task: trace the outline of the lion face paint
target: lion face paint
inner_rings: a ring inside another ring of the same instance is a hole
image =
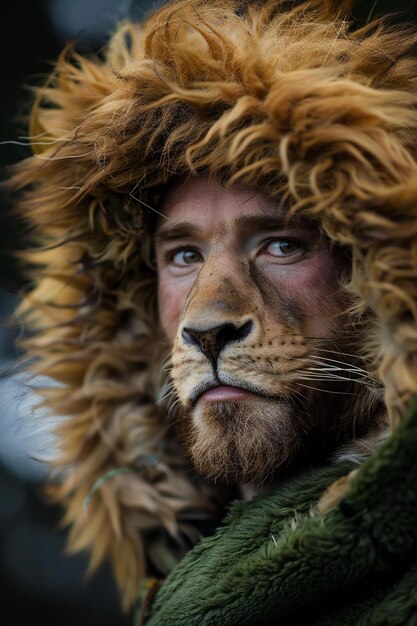
[[[159,316],[168,341],[173,345],[171,377],[185,414],[179,419],[181,435],[198,470],[204,474],[234,482],[263,481],[296,455],[301,446],[317,445],[317,435],[325,438],[327,432],[334,431],[335,414],[343,431],[347,403],[331,401],[323,394],[336,389],[349,395],[351,381],[324,380],[314,375],[326,350],[340,358],[344,340],[340,328],[348,323],[343,314],[347,301],[339,287],[344,268],[341,252],[322,235],[316,223],[304,218],[291,219],[279,202],[243,187],[226,188],[203,175],[175,183],[167,190],[161,210],[165,219],[160,220],[156,234]],[[332,350],[334,342],[338,344],[338,351]]]

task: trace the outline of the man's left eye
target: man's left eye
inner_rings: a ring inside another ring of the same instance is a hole
[[[285,257],[299,252],[303,249],[301,245],[295,241],[280,239],[278,240],[273,240],[266,246],[265,251],[273,256],[278,257]]]

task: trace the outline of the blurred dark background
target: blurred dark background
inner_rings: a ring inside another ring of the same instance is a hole
[[[133,615],[122,615],[118,596],[109,566],[102,567],[90,581],[85,577],[87,557],[65,555],[65,530],[58,528],[62,511],[47,503],[42,487],[47,475],[47,467],[33,459],[54,443],[40,427],[42,415],[32,408],[34,398],[23,377],[9,371],[17,356],[16,341],[18,330],[7,322],[19,298],[19,291],[27,288],[24,274],[15,257],[15,252],[24,247],[24,228],[12,211],[13,200],[0,188],[0,608],[0,622],[6,626],[21,626],[28,624],[47,626],[118,626],[133,625]],[[42,84],[66,41],[74,40],[78,51],[86,53],[98,51],[105,43],[116,23],[127,17],[140,21],[153,8],[164,3],[147,0],[5,0],[0,6],[0,90],[0,178],[7,178],[9,166],[30,154],[25,138],[28,133],[25,120],[32,101],[30,86]]]
[[[132,623],[132,615],[123,616],[109,566],[104,567],[88,582],[85,577],[86,557],[64,556],[65,530],[59,529],[60,511],[46,503],[42,488],[48,469],[34,458],[49,445],[48,435],[39,428],[42,416],[32,408],[33,398],[21,376],[12,373],[9,368],[15,362],[17,354],[16,341],[18,330],[6,322],[18,302],[20,290],[27,288],[24,274],[14,256],[16,251],[24,247],[24,227],[12,212],[12,199],[0,188],[0,509],[0,621],[7,626],[39,625],[82,626],[121,626]],[[25,138],[27,130],[24,120],[30,108],[32,96],[28,86],[42,84],[66,41],[75,40],[79,51],[89,53],[100,50],[117,22],[128,17],[140,22],[153,7],[163,4],[162,0],[33,0],[4,0],[0,8],[1,51],[0,58],[0,157],[1,179],[7,178],[8,166],[29,155]],[[359,22],[368,17],[401,10],[398,21],[408,22],[417,20],[417,0],[357,0],[355,14]]]

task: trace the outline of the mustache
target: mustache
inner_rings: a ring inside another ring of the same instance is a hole
[[[212,371],[198,384],[193,388],[189,398],[189,407],[193,407],[204,392],[219,385],[229,385],[241,388],[265,398],[308,401],[311,392],[319,392],[332,395],[353,396],[358,394],[360,388],[371,390],[378,396],[383,388],[382,380],[375,374],[376,364],[366,355],[355,352],[356,342],[352,336],[349,341],[343,334],[329,337],[303,336],[307,343],[307,352],[297,356],[286,355],[282,358],[290,367],[284,372],[280,371],[270,358],[266,357],[261,362],[255,362],[244,353],[232,356],[234,367],[240,359],[245,370],[256,371],[260,374],[277,376],[277,386],[281,392],[275,394],[264,390],[260,386],[239,377],[235,377],[227,373],[227,369],[216,372]],[[181,405],[174,386],[172,370],[182,366],[178,363],[173,369],[172,354],[167,355],[161,372],[164,383],[163,388],[165,393],[159,396],[158,404],[166,400],[166,405],[169,415],[176,419],[176,414]],[[189,357],[185,362],[190,363],[195,359]],[[201,358],[195,364],[201,367]],[[342,345],[336,345],[339,339]]]

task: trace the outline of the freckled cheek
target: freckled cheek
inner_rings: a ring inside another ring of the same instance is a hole
[[[162,328],[169,342],[173,345],[180,321],[181,316],[189,290],[189,286],[178,282],[174,282],[162,273],[159,278],[158,287],[158,305],[159,317]]]

